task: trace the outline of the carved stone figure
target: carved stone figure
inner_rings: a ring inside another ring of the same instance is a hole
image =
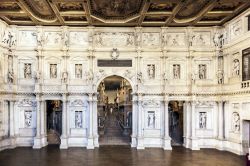
[[[41,79],[41,72],[39,71],[37,72],[35,72],[35,77],[36,83],[39,83]]]
[[[220,40],[221,36],[219,32],[216,32],[214,35],[213,40],[215,47],[220,47]]]
[[[86,72],[85,76],[86,74],[86,81],[89,85],[90,82],[91,84],[94,78],[93,72],[90,70],[87,72]]]
[[[131,71],[127,69],[124,74],[124,76],[130,79],[133,77],[132,72]]]
[[[44,37],[42,32],[39,30],[36,35],[37,43],[38,48],[39,47],[42,47],[44,41]]]
[[[143,72],[139,72],[138,74],[137,72],[137,79],[138,83],[142,83],[143,82],[142,73]]]
[[[82,64],[75,64],[75,78],[77,78],[81,79],[82,77]]]
[[[16,38],[15,33],[14,33],[10,31],[6,31],[4,35],[4,37],[2,41],[2,42],[6,44],[10,47],[17,45],[16,44]]]
[[[206,129],[207,125],[207,113],[205,112],[200,112],[199,115],[199,128],[202,129]]]
[[[32,117],[32,111],[25,111],[24,113],[24,117],[25,127],[31,127]]]
[[[105,71],[103,69],[99,69],[99,70],[96,75],[96,79],[98,80],[105,76]]]
[[[75,127],[78,128],[82,128],[82,111],[76,111],[75,114]]]
[[[218,84],[223,84],[224,82],[224,75],[223,70],[218,70],[217,76],[218,78]]]
[[[240,130],[240,116],[238,112],[233,112],[232,117],[232,128],[233,132],[239,132]]]
[[[62,74],[62,81],[63,83],[67,83],[68,79],[68,72],[66,71],[65,70]]]
[[[62,46],[66,47],[69,47],[69,35],[67,31],[65,32],[64,33],[62,37],[62,41],[63,39],[64,45]]]
[[[233,62],[233,72],[232,70],[233,76],[239,76],[240,74],[240,63],[238,59],[234,59]]]
[[[163,80],[166,81],[168,80],[168,76],[167,72],[164,72],[163,75]]]
[[[148,78],[150,79],[154,79],[155,77],[155,65],[154,64],[150,64],[149,66],[148,64]]]
[[[193,46],[194,44],[195,39],[195,35],[194,34],[190,34],[189,37],[189,46]]]
[[[13,71],[8,71],[8,83],[13,83],[14,81],[14,75]]]
[[[29,79],[31,79],[32,78],[31,65],[32,64],[24,64],[24,78]]]
[[[57,78],[57,64],[50,64],[50,78],[55,78],[53,79]]]
[[[199,79],[206,79],[206,72],[207,68],[206,70],[206,65],[204,64],[200,64],[199,67]]]
[[[178,64],[174,64],[173,67],[173,78],[176,79],[180,79],[180,65]]]
[[[153,111],[149,111],[148,114],[147,120],[148,124],[148,128],[152,128],[153,130],[155,127],[155,123],[156,119],[155,114]]]

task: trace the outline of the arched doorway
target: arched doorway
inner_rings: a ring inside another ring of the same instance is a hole
[[[122,77],[113,75],[115,76],[110,76],[103,79],[100,83],[97,89],[98,93],[97,115],[98,129],[99,141],[99,145],[129,145],[131,141],[132,127],[132,88],[128,80]]]

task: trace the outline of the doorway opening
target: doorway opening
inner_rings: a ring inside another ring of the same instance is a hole
[[[129,145],[131,141],[132,125],[132,88],[129,82],[125,79],[119,76],[110,76],[101,81],[98,87],[98,116],[98,123],[99,145]]]
[[[181,101],[171,101],[169,104],[169,134],[171,138],[171,145],[174,146],[182,146],[183,144],[183,109],[183,102]]]
[[[47,140],[48,144],[54,145],[58,145],[61,143],[60,138],[60,137],[62,133],[62,102],[59,100],[48,100],[46,105],[47,105],[46,113],[47,121]]]

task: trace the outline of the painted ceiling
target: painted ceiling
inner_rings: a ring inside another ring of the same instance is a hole
[[[18,25],[57,25],[80,26],[211,26],[222,25],[237,15],[250,7],[250,0],[0,0],[0,18],[9,24]]]

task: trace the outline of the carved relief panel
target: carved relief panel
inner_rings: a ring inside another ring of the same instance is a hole
[[[191,40],[192,44],[190,45],[195,46],[210,46],[211,44],[211,36],[210,32],[194,32],[192,36],[191,35]]]
[[[239,20],[235,21],[237,22],[232,23],[231,27],[230,25],[231,38],[233,39],[238,36],[242,34],[243,31],[242,26],[242,20],[241,19]]]
[[[76,31],[73,31],[69,32],[69,43],[70,47],[74,47],[79,46],[84,47],[88,47],[89,43],[88,34],[88,32]]]
[[[45,32],[44,35],[44,45],[48,47],[53,46],[61,46],[62,42],[62,33],[60,32]]]
[[[176,47],[181,46],[185,46],[186,44],[186,40],[185,33],[167,33],[166,39],[167,41],[167,45],[170,46],[174,46]]]
[[[26,47],[35,46],[37,45],[36,32],[34,31],[19,31],[18,42],[18,46]]]
[[[142,33],[142,46],[153,47],[160,47],[161,42],[160,37],[160,33]]]
[[[142,105],[143,105],[143,107],[145,115],[144,117],[146,118],[144,120],[145,124],[145,128],[148,129],[159,129],[160,127],[160,103],[159,101],[151,100],[146,100],[148,101],[144,101]]]

